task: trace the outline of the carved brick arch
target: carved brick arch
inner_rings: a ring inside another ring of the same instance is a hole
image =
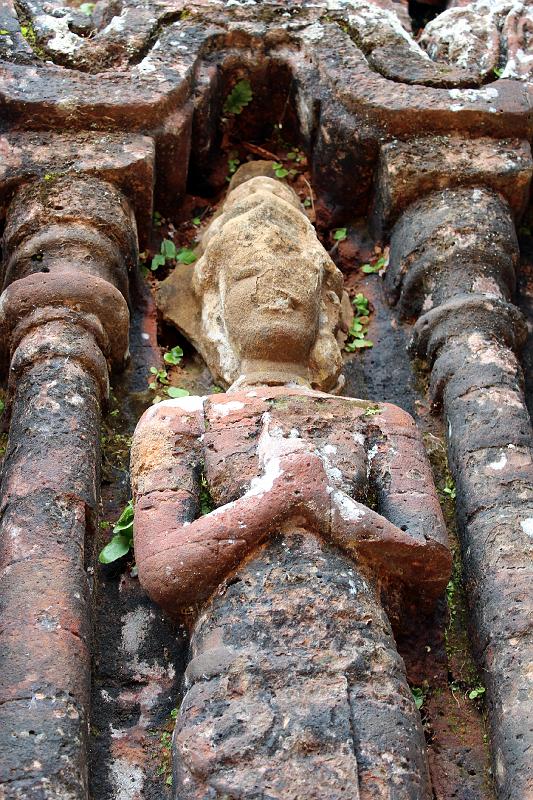
[[[365,25],[361,14],[299,5],[288,17],[284,6],[267,6],[258,13],[255,7],[217,8],[217,24],[209,22],[205,7],[196,6],[190,14],[175,6],[133,24],[134,9],[125,4],[121,34],[131,42],[126,63],[115,66],[112,60],[103,72],[92,72],[74,46],[71,68],[30,55],[28,42],[20,35],[20,23],[8,8],[0,22],[11,35],[0,37],[7,60],[0,64],[0,108],[9,127],[36,130],[70,129],[141,132],[154,137],[157,157],[156,199],[162,209],[167,199],[181,196],[186,183],[191,127],[195,110],[204,119],[217,108],[210,103],[223,82],[227,83],[243,64],[252,71],[274,64],[294,80],[294,96],[303,142],[310,153],[314,183],[328,206],[341,218],[348,208],[355,213],[367,211],[378,148],[384,138],[405,138],[417,133],[448,133],[458,130],[469,136],[489,135],[499,138],[510,136],[530,137],[528,86],[513,80],[500,80],[494,85],[468,89],[479,82],[479,76],[431,62],[391,14],[375,8],[379,24]],[[120,60],[112,24],[102,29],[100,39],[105,52]],[[27,4],[29,20],[43,20],[40,3]],[[94,40],[69,32],[81,46]],[[49,37],[40,55],[53,55]],[[95,60],[100,59],[100,48],[94,47]]]

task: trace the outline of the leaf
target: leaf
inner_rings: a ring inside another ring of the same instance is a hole
[[[195,216],[192,220],[192,221],[195,226],[199,226],[201,223],[201,219],[199,216]]]
[[[95,3],[93,2],[85,2],[87,3],[82,3],[79,7],[79,11],[83,14],[87,16],[91,16],[93,11],[95,7]]]
[[[6,29],[0,29],[0,35],[10,35],[10,31]]]
[[[176,246],[173,241],[168,239],[164,239],[161,243],[160,251],[165,259],[175,259],[177,254]]]
[[[286,177],[290,174],[288,170],[284,168],[282,164],[278,162],[274,162],[272,166],[273,166],[274,172],[276,176],[276,177],[281,178],[281,179]]]
[[[342,241],[346,239],[347,237],[347,228],[339,228],[334,231],[333,235],[333,239],[336,241]]]
[[[368,348],[373,347],[373,342],[367,339],[357,339],[353,343],[357,349],[364,348]]]
[[[169,397],[174,398],[179,398],[189,396],[189,392],[182,388],[170,386],[166,390]]]
[[[176,346],[164,354],[163,358],[166,363],[173,365],[178,365],[182,359],[183,355],[183,351],[181,347]]]
[[[494,68],[493,71],[494,75],[499,78],[502,76],[504,70],[502,69],[504,68]]]
[[[133,524],[134,514],[133,502],[130,500],[125,507],[113,529],[113,533],[118,533],[126,530],[132,527]]]
[[[100,551],[99,558],[100,563],[107,564],[114,562],[128,553],[130,549],[131,543],[130,538],[122,534],[114,535],[111,541]]]
[[[415,687],[411,689],[416,707],[419,711],[421,709],[424,703],[425,697],[424,692],[420,687]]]
[[[181,248],[179,252],[177,253],[176,258],[177,261],[184,264],[190,264],[196,261],[197,257],[193,250],[186,248]]]
[[[5,404],[4,400],[0,398],[0,415],[4,412],[5,408]]]
[[[226,114],[240,114],[245,106],[246,106],[252,101],[253,95],[251,85],[249,81],[244,79],[237,82],[227,97],[223,107],[223,112]]]
[[[150,270],[155,271],[161,266],[164,266],[166,261],[165,257],[161,254],[157,254],[152,258]]]
[[[377,415],[381,413],[381,410],[379,406],[368,406],[365,410],[363,416],[367,417]]]

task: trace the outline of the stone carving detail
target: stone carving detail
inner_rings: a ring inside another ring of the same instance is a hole
[[[463,7],[449,9],[427,24],[420,39],[420,45],[426,49],[431,58],[471,72],[478,72],[480,77],[492,80],[496,74],[503,78],[531,80],[533,69],[533,54],[531,50],[530,37],[533,30],[533,3],[529,0],[523,2],[515,0],[494,2],[479,0]]]
[[[399,798],[429,797],[423,736],[379,597],[386,597],[389,615],[399,625],[404,604],[430,604],[443,590],[451,570],[445,530],[422,441],[411,418],[397,407],[341,398],[311,389],[315,345],[328,327],[331,352],[340,304],[340,278],[289,191],[269,178],[254,177],[230,191],[223,210],[204,236],[205,250],[193,278],[198,306],[194,336],[217,373],[234,382],[227,394],[163,402],[146,412],[136,430],[132,453],[132,478],[135,501],[135,551],[140,580],[150,596],[170,613],[185,618],[193,630],[186,694],[174,737],[176,798],[204,798],[219,793],[294,795],[300,797],[388,798],[392,783]],[[201,470],[217,508],[197,519]],[[319,380],[334,382],[338,375],[337,358]],[[225,359],[239,365],[223,374]],[[213,311],[214,292],[221,300]]]
[[[110,650],[94,674],[92,723],[104,732],[93,740],[92,794],[99,800],[110,790],[153,794],[148,728],[164,714],[178,678],[156,666],[138,682],[135,644],[126,678],[114,668],[127,657],[120,638],[131,631],[107,590],[114,579],[97,567],[95,619],[91,622],[87,567],[96,564],[92,544],[98,509],[99,427],[110,367],[121,367],[128,355],[128,302],[135,306],[135,380],[124,384],[132,421],[149,367],[159,358],[154,321],[130,292],[138,229],[141,249],[149,247],[154,207],[171,220],[189,185],[205,185],[211,198],[225,186],[220,164],[220,122],[225,99],[237,80],[248,77],[255,93],[250,141],[262,143],[263,129],[281,121],[307,158],[318,230],[348,225],[372,209],[374,231],[383,245],[393,231],[387,289],[401,316],[416,323],[412,349],[431,363],[431,396],[446,418],[451,467],[456,481],[465,573],[492,728],[493,771],[499,800],[521,800],[531,794],[527,708],[531,638],[531,423],[526,409],[519,353],[526,329],[513,301],[517,256],[514,228],[531,196],[531,1],[452,2],[416,39],[410,26],[407,0],[343,0],[245,3],[210,0],[100,0],[88,15],[61,0],[7,0],[0,4],[0,221],[2,228],[1,358],[8,377],[5,417],[10,426],[0,502],[0,791],[10,798],[88,797],[86,752],[91,658]],[[438,521],[425,545],[384,492],[380,471],[398,437],[423,477],[427,466],[411,422],[384,404],[374,409],[334,396],[342,379],[336,343],[347,322],[339,277],[320,248],[322,291],[309,306],[323,316],[315,325],[303,316],[277,366],[239,351],[242,322],[235,312],[227,327],[214,287],[225,284],[206,236],[203,283],[184,268],[160,291],[161,307],[198,346],[224,388],[245,377],[227,396],[164,406],[147,416],[138,434],[155,441],[153,459],[138,462],[138,504],[145,512],[157,500],[185,505],[172,530],[200,534],[207,522],[193,519],[200,471],[204,469],[217,506],[225,507],[271,476],[270,495],[247,497],[263,514],[270,500],[284,510],[273,537],[250,525],[250,540],[219,567],[233,576],[204,601],[209,611],[194,623],[189,699],[176,736],[176,785],[200,793],[216,773],[230,793],[273,763],[264,781],[283,794],[287,779],[279,750],[273,759],[271,729],[288,717],[285,745],[292,753],[313,752],[307,765],[319,771],[333,798],[341,782],[376,797],[393,774],[416,800],[425,792],[423,741],[385,613],[396,628],[422,592],[429,599],[441,584],[447,563]],[[317,247],[292,195],[267,179],[257,180],[255,201],[244,188],[211,228],[228,230],[283,199],[279,236],[294,224],[300,249]],[[133,579],[122,578],[131,619],[166,624]],[[334,492],[379,532],[389,532],[392,541],[360,540],[333,502]],[[216,762],[203,709],[212,692],[229,735]],[[143,654],[165,650],[180,672],[180,653],[158,635],[143,641]],[[283,447],[283,476],[267,473],[266,441]],[[290,474],[316,479],[314,495],[305,483],[298,503],[283,481]],[[294,715],[303,680],[313,682],[319,702]],[[245,751],[244,719],[259,719],[249,747],[241,774],[235,772],[236,755]],[[267,677],[277,672],[279,705],[266,707]],[[243,713],[237,723],[224,706],[229,686]],[[298,302],[310,297],[309,285],[285,277]],[[357,363],[368,364],[389,348],[376,338],[376,347]],[[384,557],[393,540],[400,563],[402,575]],[[252,325],[249,346],[262,344],[263,333]],[[231,525],[231,508],[213,519]],[[298,673],[301,663],[312,664],[312,675]],[[333,732],[330,737],[312,739],[316,730]],[[221,578],[212,572],[205,593]],[[329,778],[324,765],[338,756]],[[314,638],[299,638],[306,623]],[[425,571],[433,562],[440,579]],[[332,641],[328,623],[341,633]]]
[[[342,360],[336,338],[341,320],[342,276],[318,240],[310,222],[301,211],[299,199],[290,187],[271,177],[258,175],[231,188],[220,215],[212,222],[202,239],[203,254],[197,264],[176,269],[160,288],[160,305],[165,316],[182,330],[204,357],[215,380],[225,387],[245,381],[249,383],[300,381],[319,389],[330,390],[338,387]],[[263,161],[242,167],[247,173],[261,168]],[[350,313],[350,302],[344,296],[344,308]],[[273,172],[266,161],[264,171]]]
[[[8,210],[3,243],[5,257],[0,312],[4,360],[9,362],[11,425],[1,484],[0,561],[0,600],[3,623],[0,635],[0,782],[9,787],[9,798],[61,797],[75,798],[87,796],[87,745],[91,670],[89,588],[85,567],[86,533],[95,528],[98,510],[100,407],[108,395],[108,366],[121,367],[128,352],[128,268],[137,258],[135,221],[128,203],[115,186],[95,178],[79,176],[27,183],[17,190]]]
[[[474,640],[485,671],[493,732],[493,748],[498,796],[507,800],[529,797],[533,789],[528,731],[530,709],[521,700],[531,692],[530,664],[533,658],[532,551],[533,507],[533,431],[523,392],[523,375],[517,356],[527,333],[522,315],[512,303],[518,252],[512,208],[518,216],[525,206],[532,172],[531,154],[527,143],[515,143],[512,159],[505,151],[509,144],[493,145],[491,160],[483,159],[484,143],[449,142],[441,161],[437,156],[429,165],[435,185],[456,185],[421,197],[427,174],[422,167],[431,152],[442,152],[441,143],[432,149],[430,143],[392,144],[384,148],[378,207],[394,218],[400,206],[405,181],[411,195],[420,197],[401,214],[392,231],[388,288],[404,317],[417,318],[412,341],[412,353],[428,359],[431,369],[430,394],[435,405],[442,405],[447,424],[449,460],[455,478],[464,557],[464,568],[475,620]],[[461,165],[467,153],[471,157],[468,168],[450,171],[450,164]],[[409,165],[400,166],[409,151]]]

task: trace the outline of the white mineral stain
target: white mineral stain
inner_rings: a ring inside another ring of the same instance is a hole
[[[131,763],[125,758],[115,758],[111,761],[110,768],[110,776],[114,789],[113,796],[114,800],[137,800],[141,795],[144,782],[144,775],[141,768]]]
[[[447,92],[452,100],[459,100],[466,102],[474,103],[480,100],[491,100],[497,98],[499,94],[497,89],[490,87],[486,87],[482,89],[452,89]]]
[[[122,616],[122,623],[121,646],[124,651],[135,656],[145,639],[153,616],[147,609],[140,607],[132,611],[128,612]]]
[[[206,396],[197,396],[193,395],[180,398],[166,400],[152,406],[146,410],[141,420],[145,422],[155,416],[159,416],[162,410],[166,408],[176,408],[189,413],[203,410],[203,404]]]
[[[521,526],[523,530],[529,537],[533,538],[533,517],[531,517],[521,521]]]
[[[261,496],[272,489],[275,481],[278,478],[283,474],[280,465],[280,459],[277,457],[273,457],[267,461],[263,475],[252,479],[250,485],[250,489],[246,492],[245,497],[256,496]]]
[[[244,403],[240,401],[227,401],[229,402],[217,403],[212,404],[212,410],[213,414],[217,417],[223,417],[228,416],[231,412],[240,410],[244,408]]]
[[[321,40],[324,36],[325,32],[323,26],[319,22],[315,22],[315,23],[304,29],[300,34],[302,39],[309,42],[316,42]]]
[[[339,491],[335,491],[332,495],[332,499],[334,504],[337,508],[341,516],[345,521],[352,522],[356,522],[362,519],[365,514],[364,510],[357,505],[350,497],[343,492]]]
[[[489,464],[488,467],[496,471],[500,471],[506,466],[507,462],[507,457],[503,453],[499,459]]]

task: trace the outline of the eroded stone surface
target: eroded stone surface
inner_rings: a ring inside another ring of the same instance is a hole
[[[419,44],[426,49],[431,58],[470,71],[477,71],[482,76],[492,78],[497,74],[501,77],[509,77],[527,81],[531,79],[533,64],[533,55],[531,51],[530,38],[533,25],[532,5],[530,1],[521,2],[517,0],[490,2],[479,0],[463,6],[449,9],[427,24]]]
[[[0,635],[2,740],[1,779],[5,798],[86,798],[88,790],[87,763],[91,653],[91,629],[87,564],[90,557],[90,534],[94,531],[98,514],[100,406],[108,395],[108,362],[121,366],[127,354],[129,312],[124,294],[128,294],[127,269],[137,258],[135,223],[128,203],[113,186],[96,179],[62,178],[49,187],[33,182],[19,189],[9,209],[4,234],[4,291],[0,299],[4,354],[9,365],[11,421],[1,487],[0,571],[2,620]]]
[[[509,204],[488,189],[464,189],[431,194],[411,206],[394,226],[391,244],[391,267],[387,278],[404,314],[420,315],[414,330],[413,349],[432,364],[431,391],[434,402],[442,405],[446,420],[450,464],[455,476],[466,582],[474,616],[473,635],[486,677],[492,728],[492,747],[499,798],[528,798],[533,788],[529,755],[532,739],[529,705],[525,699],[531,694],[532,613],[531,598],[531,539],[528,520],[533,514],[533,432],[523,393],[523,375],[515,354],[525,340],[526,330],[519,311],[509,302],[514,292],[518,248]]]

